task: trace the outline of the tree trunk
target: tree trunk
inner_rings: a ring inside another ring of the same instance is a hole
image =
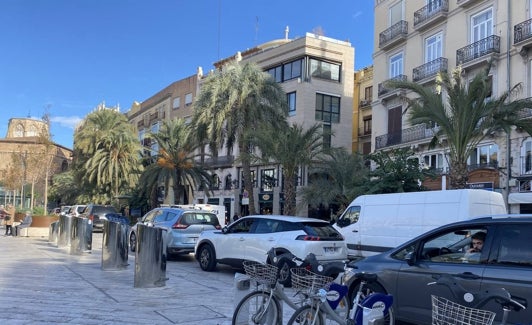
[[[296,207],[295,179],[295,175],[291,175],[289,176],[285,175],[283,179],[284,187],[284,205],[283,214],[286,215],[295,216],[297,212]]]
[[[450,173],[450,184],[452,189],[463,189],[467,188],[468,177],[468,173],[467,164],[462,162],[454,161],[451,166]]]

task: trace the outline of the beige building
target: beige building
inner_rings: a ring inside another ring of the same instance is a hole
[[[371,105],[373,98],[373,66],[370,66],[354,72],[353,123],[352,138],[353,140],[352,151],[366,155],[371,153],[372,114],[372,109]]]
[[[0,139],[0,205],[9,202],[21,206],[21,196],[23,206],[27,208],[34,206],[43,206],[45,199],[45,184],[46,180],[50,186],[53,174],[66,171],[71,162],[72,156],[72,150],[52,142],[47,142],[50,136],[48,126],[45,121],[28,118],[10,118],[6,138]],[[33,184],[34,202],[31,204],[31,194]],[[53,205],[53,201],[48,203]]]
[[[470,79],[492,59],[494,65],[491,71],[493,94],[497,96],[520,82],[524,86],[518,98],[530,97],[532,93],[531,71],[532,52],[528,51],[532,45],[531,0],[514,1],[476,0],[375,0],[375,24],[374,47],[374,88],[378,90],[372,101],[373,113],[372,150],[380,150],[408,146],[414,149],[421,164],[428,168],[435,168],[444,176],[448,169],[444,145],[429,151],[428,146],[433,130],[427,125],[410,125],[402,112],[406,108],[399,91],[387,89],[384,84],[386,80],[396,78],[404,79],[427,85],[433,84],[438,72],[451,70],[458,66],[462,66],[464,76]],[[508,201],[511,212],[532,212],[532,195],[530,183],[532,179],[532,137],[515,129],[508,137],[502,133],[493,134],[480,144],[469,160],[470,173],[469,177],[470,187],[492,189],[502,193]],[[448,187],[443,176],[438,181],[427,185],[435,190]]]
[[[289,122],[307,126],[319,123],[327,130],[331,130],[334,136],[323,139],[333,146],[340,146],[350,150],[352,146],[353,106],[353,97],[354,49],[349,42],[342,41],[319,35],[308,33],[303,37],[289,39],[286,31],[285,38],[262,44],[215,63],[215,69],[233,59],[255,62],[274,77],[284,88],[290,108],[289,115]],[[203,74],[200,67],[196,75],[176,82],[142,103],[134,105],[127,114],[129,121],[138,127],[140,141],[146,131],[157,131],[161,120],[177,116],[189,119],[192,113],[189,108],[201,86]],[[223,149],[217,158],[206,162],[214,173],[216,182],[211,190],[214,194],[209,196],[203,191],[196,191],[190,195],[191,203],[206,203],[226,206],[227,215],[241,213],[241,170],[234,162],[234,157],[238,156],[238,150],[229,155]],[[254,166],[253,171],[257,206],[259,213],[281,213],[283,201],[282,184],[282,168],[277,166]],[[304,170],[300,177],[299,186],[304,186],[308,179]],[[306,210],[299,215],[308,215]]]

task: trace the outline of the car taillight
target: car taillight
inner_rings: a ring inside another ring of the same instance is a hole
[[[185,224],[181,224],[180,222],[176,222],[172,227],[172,229],[185,229],[189,227],[189,225]]]
[[[296,237],[296,240],[311,241],[319,241],[322,239],[318,236],[304,235],[298,235],[300,236]]]

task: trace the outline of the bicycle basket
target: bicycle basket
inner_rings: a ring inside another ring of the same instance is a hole
[[[432,295],[432,325],[490,325],[492,324],[496,314],[490,311],[472,308],[461,305],[444,298]]]
[[[246,274],[251,278],[257,282],[261,284],[275,284],[277,280],[278,269],[276,266],[253,261],[244,261],[243,266]]]
[[[292,287],[297,290],[304,290],[313,293],[317,291],[322,288],[328,290],[330,285],[334,279],[331,277],[319,275],[312,272],[304,268],[293,268],[289,271],[291,272],[291,277]]]

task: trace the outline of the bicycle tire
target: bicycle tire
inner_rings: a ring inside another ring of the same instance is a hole
[[[282,324],[282,319],[281,308],[278,299],[274,296],[272,296],[271,301],[265,314],[259,319],[253,320],[254,316],[265,309],[263,308],[270,298],[270,295],[268,291],[255,291],[244,296],[235,309],[232,319],[232,325],[264,324],[264,325],[273,324]]]
[[[308,324],[317,325],[325,325],[325,322],[322,311],[316,312],[316,307],[309,305],[304,305],[296,310],[288,322],[288,325],[310,325]],[[318,317],[315,320],[314,317]]]

